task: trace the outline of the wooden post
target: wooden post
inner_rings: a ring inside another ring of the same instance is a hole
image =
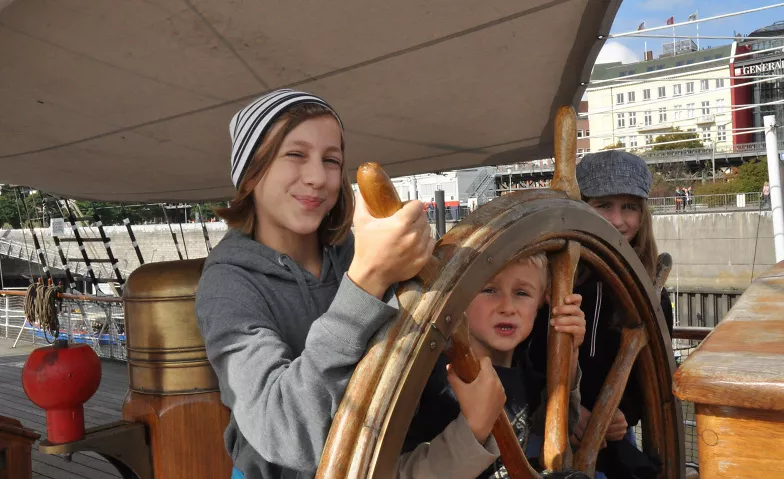
[[[33,443],[39,439],[40,435],[29,429],[22,426],[18,420],[6,417],[0,416],[0,479],[32,479],[32,467],[31,452]]]
[[[547,388],[548,396],[543,453],[543,463],[546,469],[559,470],[569,466],[566,456],[569,447],[568,434],[568,415],[573,342],[571,334],[557,332],[551,325],[548,335],[547,372]],[[557,113],[555,121],[555,136],[554,140],[555,168],[551,189],[565,192],[570,199],[580,200],[580,192],[576,177],[576,115],[572,107],[561,107]],[[552,281],[551,302],[552,307],[564,305],[565,297],[572,293],[575,272],[580,255],[580,244],[570,240],[565,250],[550,257],[550,265]]]

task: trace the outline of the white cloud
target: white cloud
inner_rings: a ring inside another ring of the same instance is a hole
[[[597,57],[596,64],[617,62],[628,63],[633,63],[641,61],[641,58],[628,47],[618,42],[612,41],[607,41]]]

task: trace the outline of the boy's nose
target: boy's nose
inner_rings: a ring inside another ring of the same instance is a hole
[[[513,304],[512,299],[509,295],[503,295],[500,300],[499,308],[498,309],[500,313],[505,314],[510,314],[514,312]]]

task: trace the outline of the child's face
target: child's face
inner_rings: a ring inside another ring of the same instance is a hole
[[[341,188],[343,155],[341,144],[341,129],[333,117],[326,115],[306,120],[296,127],[284,138],[278,154],[263,177],[254,190],[254,196],[260,230],[284,230],[302,235],[309,235],[316,232],[324,218],[335,205]]]
[[[494,357],[499,353],[511,353],[515,347],[529,336],[539,307],[545,294],[546,287],[541,269],[535,265],[525,261],[514,263],[506,267],[489,282],[475,298],[466,310],[470,333],[474,341],[473,347],[483,348],[485,351],[475,351],[478,355]]]
[[[632,241],[640,229],[642,220],[642,211],[639,198],[629,195],[614,195],[605,197],[591,198],[586,202],[591,206],[620,232],[628,242]]]

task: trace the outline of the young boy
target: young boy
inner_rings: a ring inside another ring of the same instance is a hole
[[[508,477],[499,457],[497,445],[490,434],[493,424],[502,410],[506,411],[524,450],[533,423],[537,431],[543,430],[545,401],[539,401],[544,382],[543,378],[533,376],[525,354],[518,360],[513,356],[517,348],[528,338],[539,310],[549,298],[549,275],[546,255],[541,253],[512,262],[485,285],[466,310],[471,347],[481,364],[481,370],[476,380],[469,384],[463,383],[449,367],[444,357],[439,358],[420,399],[419,407],[405,441],[403,451],[398,463],[397,478],[416,479],[442,478],[499,478]],[[585,334],[585,319],[580,307],[582,297],[574,294],[567,297],[566,304],[553,310],[551,322],[557,331],[573,334],[573,354],[569,421],[570,429],[579,417],[579,377],[576,354]],[[541,403],[535,414],[530,414],[533,403]]]

